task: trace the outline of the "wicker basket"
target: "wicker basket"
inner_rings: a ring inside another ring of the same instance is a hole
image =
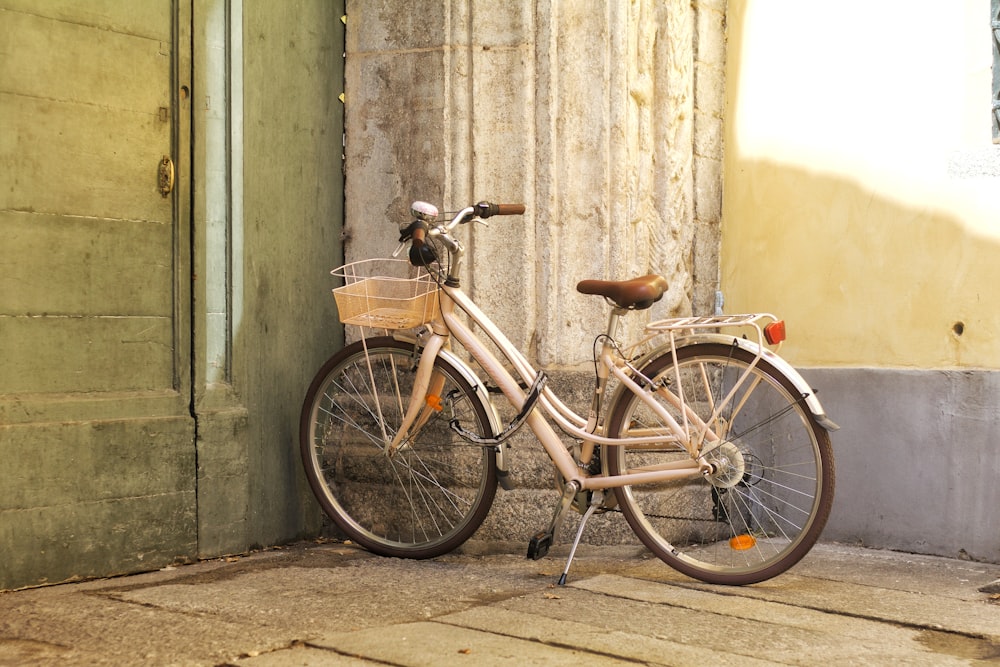
[[[343,278],[345,285],[333,290],[341,323],[381,329],[407,329],[416,327],[435,318],[439,312],[437,285],[429,274],[411,266],[408,260],[382,259],[369,259],[348,264],[330,272],[335,276]]]

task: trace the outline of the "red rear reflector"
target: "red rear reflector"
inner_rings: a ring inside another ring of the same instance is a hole
[[[775,345],[785,340],[786,338],[785,322],[782,319],[769,324],[764,327],[764,334],[767,341],[770,345]]]

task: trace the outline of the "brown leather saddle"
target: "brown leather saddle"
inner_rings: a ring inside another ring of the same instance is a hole
[[[642,310],[648,308],[661,299],[668,286],[666,279],[656,274],[651,274],[642,277],[621,281],[585,280],[578,283],[577,291],[583,294],[603,296],[616,304],[619,308],[633,310]]]

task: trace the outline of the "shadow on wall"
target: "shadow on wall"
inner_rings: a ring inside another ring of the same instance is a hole
[[[995,260],[1000,242],[941,208],[909,206],[874,192],[870,187],[841,178],[766,161],[737,161],[727,172],[725,220],[723,224],[722,279],[728,309],[779,309],[792,327],[785,353],[795,364],[809,366],[869,366],[911,368],[996,368],[1000,343],[1000,296],[993,287],[1000,281],[1000,264]],[[941,186],[959,194],[966,184],[954,181]],[[982,182],[968,181],[970,197],[982,189]]]
[[[723,241],[723,284],[729,312],[762,310],[776,312],[788,321],[789,340],[782,352],[815,386],[829,415],[843,427],[833,437],[837,468],[837,497],[824,539],[863,543],[868,546],[1000,562],[1000,489],[994,478],[1000,467],[1000,415],[996,408],[1000,394],[1000,372],[986,369],[997,366],[1000,305],[993,286],[998,284],[998,242],[941,209],[911,207],[874,193],[862,184],[768,161],[736,162],[728,173]],[[941,184],[961,190],[963,182]]]

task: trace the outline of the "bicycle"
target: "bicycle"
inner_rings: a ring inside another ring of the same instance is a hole
[[[570,507],[583,515],[558,584],[564,584],[587,520],[596,512],[621,512],[638,539],[661,560],[684,574],[709,583],[743,585],[773,578],[799,561],[817,541],[831,509],[834,490],[834,464],[829,431],[837,429],[804,379],[777,354],[785,337],[784,323],[770,314],[671,318],[649,323],[638,341],[626,344],[617,338],[623,316],[652,307],[668,286],[657,274],[621,281],[584,280],[576,288],[582,293],[603,297],[612,307],[606,330],[595,339],[595,387],[589,413],[584,417],[566,406],[546,383],[546,379],[462,290],[459,277],[465,249],[454,233],[460,225],[494,216],[523,214],[524,206],[479,202],[441,221],[434,205],[415,201],[412,224],[403,229],[394,259],[354,262],[332,272],[346,283],[333,291],[343,323],[386,331],[349,344],[321,366],[308,390],[300,417],[300,449],[309,483],[324,511],[352,541],[379,555],[424,559],[448,553],[469,538],[486,518],[498,485],[509,489],[510,436],[526,423],[558,470],[562,493],[549,526],[531,537],[526,555],[534,560],[545,556]],[[502,424],[490,395],[500,392],[518,413],[508,425]],[[473,325],[500,351],[503,364],[474,330]],[[467,352],[467,363],[451,342]],[[408,259],[397,257],[409,245]],[[488,387],[472,364],[492,383]],[[556,427],[573,442],[566,445]]]

